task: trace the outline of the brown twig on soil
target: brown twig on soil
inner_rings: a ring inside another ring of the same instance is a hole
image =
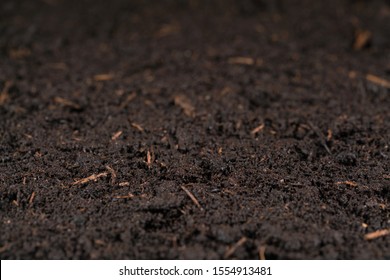
[[[10,249],[11,248],[11,244],[8,243],[6,244],[1,247],[0,248],[0,253],[2,253]]]
[[[115,141],[115,139],[116,141],[121,134],[122,136],[123,131],[119,131],[115,133],[114,133],[111,138],[111,140]]]
[[[78,110],[81,108],[80,106],[72,101],[69,100],[61,97],[55,97],[54,100],[55,103],[60,104],[64,106],[65,106]]]
[[[262,260],[266,260],[265,253],[266,247],[267,246],[263,245],[259,247],[259,259]]]
[[[178,33],[181,29],[180,26],[175,23],[169,23],[171,24],[166,24],[162,25],[160,29],[156,32],[155,36],[158,38],[166,37],[167,36]]]
[[[327,140],[328,142],[331,141],[332,137],[333,137],[333,133],[331,129],[328,129],[327,134]]]
[[[28,201],[29,205],[32,205],[33,202],[35,197],[35,192],[33,191],[29,199],[29,203]]]
[[[368,45],[372,37],[372,33],[370,31],[366,30],[358,29],[355,33],[355,37],[353,45],[353,49],[356,50],[361,50]]]
[[[232,57],[228,59],[228,63],[230,64],[234,64],[249,65],[253,65],[255,64],[255,60],[253,58],[249,57]]]
[[[359,185],[355,182],[351,181],[340,181],[335,183],[337,184],[335,185],[342,185],[344,184],[352,187],[356,187]]]
[[[108,81],[113,79],[114,77],[114,75],[112,74],[107,73],[103,74],[98,74],[94,76],[94,80],[97,81]]]
[[[266,125],[262,124],[258,126],[251,131],[251,134],[254,135],[263,130],[265,126]]]
[[[377,76],[371,74],[367,74],[366,77],[367,80],[375,84],[383,87],[388,88],[390,89],[390,81],[384,79]]]
[[[16,49],[11,49],[9,52],[9,57],[13,59],[22,59],[30,56],[31,54],[31,50],[27,48],[20,48]]]
[[[108,174],[108,172],[101,172],[103,173],[95,174],[94,174],[90,176],[76,181],[71,184],[74,185],[81,185],[87,183],[91,181],[95,181],[99,178],[102,177],[106,177]]]
[[[196,198],[185,186],[181,186],[182,190],[186,191],[185,192],[198,208],[202,211],[204,210],[202,206],[200,204]]]
[[[194,117],[195,113],[195,108],[191,103],[187,96],[181,95],[179,95],[174,97],[174,101],[175,105],[178,105],[183,110],[184,114],[190,117]]]
[[[146,157],[146,163],[149,169],[151,168],[152,162],[152,156],[150,151],[148,149]]]
[[[131,184],[128,182],[120,182],[118,185],[122,187],[124,186],[128,186]]]
[[[144,132],[144,130],[142,126],[136,123],[132,122],[130,125],[136,129],[141,132]]]
[[[369,233],[364,236],[365,240],[372,240],[380,237],[385,236],[390,234],[390,229],[381,229],[383,230],[378,230],[374,232]]]
[[[114,170],[114,169],[107,165],[105,166],[108,171],[110,172],[111,178],[111,185],[114,185],[116,181],[117,176],[115,171]]]
[[[134,196],[134,195],[130,193],[127,195],[120,196],[116,196],[113,198],[120,199],[124,199],[133,198]]]
[[[129,103],[137,96],[136,92],[132,92],[132,93],[128,95],[124,102],[120,105],[120,109],[122,109],[126,108]]]
[[[9,97],[8,91],[11,86],[12,86],[12,82],[10,81],[6,81],[2,91],[0,93],[0,106],[4,104],[5,104]]]
[[[329,148],[326,143],[325,139],[326,139],[325,137],[318,127],[314,126],[315,125],[310,122],[308,122],[308,124],[311,128],[316,134],[320,139],[320,141],[323,146],[328,153],[329,154],[331,155],[332,154]]]
[[[242,237],[239,241],[229,248],[226,251],[224,255],[225,260],[227,258],[228,258],[233,255],[236,250],[244,244],[246,243],[247,239],[246,237]]]

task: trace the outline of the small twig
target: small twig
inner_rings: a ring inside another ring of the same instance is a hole
[[[116,171],[115,173],[114,169],[107,165],[106,168],[110,173],[111,175],[111,185],[114,185],[116,181],[116,176],[117,178]]]
[[[371,32],[367,30],[362,30],[360,29],[355,32],[355,38],[353,46],[354,51],[355,50],[361,50],[368,45],[372,37],[372,33]]]
[[[373,83],[383,87],[388,88],[390,89],[390,81],[384,79],[377,76],[371,74],[367,74],[366,77],[367,80]]]
[[[122,136],[123,131],[119,131],[115,133],[114,133],[111,138],[111,140],[116,141],[114,140],[118,140],[117,139],[121,134]]]
[[[69,100],[61,97],[55,97],[54,100],[55,103],[60,104],[64,106],[69,107],[74,109],[79,110],[81,109],[80,105],[77,104],[72,101]]]
[[[146,162],[148,169],[150,169],[152,164],[152,155],[149,149],[147,152],[146,158]]]
[[[181,187],[186,193],[189,197],[199,209],[203,211],[204,210],[202,206],[200,204],[196,198],[185,186],[181,186]]]
[[[0,93],[0,106],[4,104],[5,104],[9,97],[8,91],[12,85],[12,82],[10,81],[6,81],[2,91]]]
[[[113,79],[114,77],[114,75],[112,74],[98,74],[94,76],[95,81],[108,81]]]
[[[253,65],[255,64],[255,60],[253,58],[249,57],[232,57],[228,59],[228,63],[230,64],[234,64],[249,65]]]
[[[378,230],[374,232],[369,233],[364,236],[365,240],[372,240],[380,237],[385,236],[390,234],[390,229],[381,229],[383,230]]]
[[[133,198],[134,196],[134,195],[130,193],[127,195],[120,196],[116,196],[113,198],[120,199],[124,199]]]
[[[315,126],[310,122],[308,122],[308,123],[311,128],[316,134],[320,139],[320,141],[323,146],[328,153],[329,154],[331,155],[332,154],[329,148],[326,143],[325,139],[326,139],[322,132]]]
[[[340,181],[335,183],[337,184],[335,185],[343,185],[343,184],[354,187],[356,187],[359,185],[355,182],[351,181]]]
[[[11,248],[11,244],[7,243],[9,244],[6,244],[1,247],[0,248],[0,253],[2,253],[6,251]]]
[[[331,141],[332,137],[333,137],[333,133],[331,129],[328,129],[327,134],[327,140],[328,142]]]
[[[132,92],[132,93],[128,95],[124,102],[120,105],[120,109],[122,109],[126,108],[129,103],[137,96],[137,93],[136,92]]]
[[[101,172],[103,173],[95,174],[94,174],[88,177],[78,180],[71,184],[74,185],[81,185],[89,182],[90,181],[96,181],[98,178],[107,176],[109,174],[106,172]]]
[[[144,130],[142,126],[136,123],[132,122],[131,125],[133,127],[138,130],[138,131],[143,132]]]
[[[33,191],[29,199],[29,205],[32,205],[33,201],[35,197],[35,192]]]
[[[251,131],[251,134],[254,135],[263,130],[265,126],[266,125],[262,124],[258,126]]]
[[[260,246],[259,249],[259,259],[262,260],[266,260],[265,254],[266,246],[264,245],[262,246]]]
[[[120,182],[118,185],[122,187],[124,186],[128,186],[131,184],[128,182]]]
[[[247,240],[247,238],[246,237],[242,237],[237,243],[232,246],[225,252],[224,257],[225,259],[228,258],[233,255],[236,250],[244,244]]]

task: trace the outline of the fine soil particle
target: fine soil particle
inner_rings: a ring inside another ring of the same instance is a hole
[[[248,0],[182,1],[176,0],[149,1],[57,0],[27,1],[2,0],[0,8],[0,259],[356,259],[390,259],[390,13],[389,1],[318,1]]]

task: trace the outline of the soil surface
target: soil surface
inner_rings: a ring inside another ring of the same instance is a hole
[[[390,1],[310,1],[255,0],[233,1],[124,1],[48,0],[24,1],[2,0],[0,7],[0,259],[337,259],[390,259]]]

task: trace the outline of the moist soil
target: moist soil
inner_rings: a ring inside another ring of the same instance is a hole
[[[390,259],[390,109],[390,1],[266,1],[247,0],[241,1],[74,1],[62,0],[22,1],[1,0],[0,36],[0,259]]]

